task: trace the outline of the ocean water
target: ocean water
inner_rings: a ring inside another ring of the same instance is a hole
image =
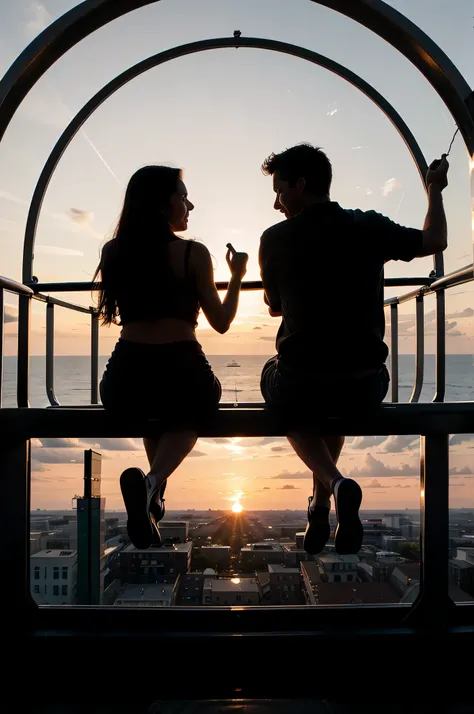
[[[207,355],[209,360],[222,385],[223,392],[222,401],[231,403],[262,402],[259,384],[261,370],[268,357],[260,355],[218,356]],[[85,356],[56,356],[55,361],[55,387],[56,397],[62,405],[84,405],[90,403],[90,359]],[[446,401],[474,400],[474,367],[472,355],[447,355],[446,360]],[[41,407],[48,405],[45,386],[45,358],[41,356],[32,356],[30,362],[30,406]],[[399,402],[408,401],[412,391],[414,379],[414,355],[399,355]],[[16,357],[5,357],[2,402],[3,407],[16,406]],[[424,385],[420,401],[432,401],[435,391],[435,355],[425,355]],[[108,358],[107,356],[100,356],[99,373],[101,374]],[[386,400],[391,399],[390,390]],[[239,366],[228,366],[234,362]]]

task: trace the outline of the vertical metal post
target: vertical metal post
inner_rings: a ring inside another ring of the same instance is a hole
[[[424,375],[424,297],[422,292],[416,299],[416,337],[415,360],[415,377],[413,390],[410,398],[410,402],[418,402],[419,400],[423,385]]]
[[[30,345],[31,300],[30,296],[19,295],[19,302],[18,341],[18,362],[17,385],[17,403],[18,407],[29,407],[29,367]]]
[[[448,573],[449,539],[449,434],[434,435],[421,436],[421,526],[420,541],[422,557],[421,568],[421,580],[422,592],[419,604],[426,625],[428,622],[439,627],[445,624],[450,602],[448,592],[449,577]]]
[[[8,533],[8,547],[4,548],[2,555],[2,566],[4,573],[8,573],[8,588],[3,588],[4,592],[0,594],[0,601],[4,601],[6,607],[16,609],[23,614],[23,619],[26,612],[25,607],[32,605],[29,589],[29,522],[30,500],[30,442],[22,437],[4,434],[0,451],[0,484],[2,495],[0,502],[0,521],[5,533]]]
[[[445,290],[443,289],[436,292],[436,371],[435,380],[436,390],[433,402],[443,402],[445,397],[446,373],[446,336],[445,313]]]
[[[54,304],[48,303],[46,307],[46,391],[49,402],[53,406],[60,406],[60,404],[56,397],[54,387]]]
[[[92,313],[91,316],[91,404],[98,404],[98,370],[99,348],[99,318],[96,313]]]
[[[3,288],[0,288],[0,409],[2,406],[3,376],[3,361],[4,339],[4,292]]]
[[[390,305],[391,325],[391,392],[392,402],[398,402],[399,396],[399,382],[398,349],[398,303],[394,303]]]

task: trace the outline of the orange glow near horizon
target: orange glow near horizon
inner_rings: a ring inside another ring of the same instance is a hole
[[[232,512],[238,514],[242,512],[243,511],[243,507],[240,503],[239,501],[235,501],[232,506]]]

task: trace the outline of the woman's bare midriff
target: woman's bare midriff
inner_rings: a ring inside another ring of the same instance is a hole
[[[151,344],[163,344],[175,342],[192,341],[196,341],[196,336],[194,327],[189,322],[174,318],[165,318],[154,321],[138,321],[125,325],[122,329],[120,337],[124,340],[132,342]]]

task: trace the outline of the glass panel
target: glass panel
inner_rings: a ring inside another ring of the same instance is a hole
[[[357,555],[337,556],[334,545],[335,513],[330,511],[331,538],[319,556],[308,555],[303,548],[307,499],[312,489],[312,478],[283,438],[252,438],[202,439],[173,476],[166,492],[166,517],[160,524],[162,546],[137,551],[130,543],[118,480],[121,472],[132,465],[147,470],[145,453],[138,439],[45,439],[33,441],[32,467],[31,562],[33,595],[36,568],[45,566],[45,585],[53,585],[60,571],[68,583],[60,589],[66,604],[88,604],[83,593],[89,592],[86,579],[92,571],[93,585],[99,594],[97,603],[136,606],[221,605],[226,604],[274,605],[389,604],[413,602],[418,592],[420,552],[419,473],[419,437],[381,436],[348,438],[338,463],[343,474],[359,481],[364,494],[361,516],[364,532],[363,548]],[[103,456],[99,499],[79,500],[83,488],[84,450],[92,448]],[[91,570],[81,568],[81,559],[90,556],[95,560]],[[48,592],[42,592],[39,604],[48,603]]]
[[[17,403],[17,365],[18,343],[18,297],[11,293],[4,291],[4,334],[2,396],[1,407],[16,407]],[[1,229],[0,232],[0,244],[4,245]]]
[[[455,602],[469,602],[474,603],[474,503],[473,494],[474,462],[472,452],[474,441],[474,434],[459,434],[450,436],[450,473],[449,477],[450,493],[449,563],[450,595]]]

